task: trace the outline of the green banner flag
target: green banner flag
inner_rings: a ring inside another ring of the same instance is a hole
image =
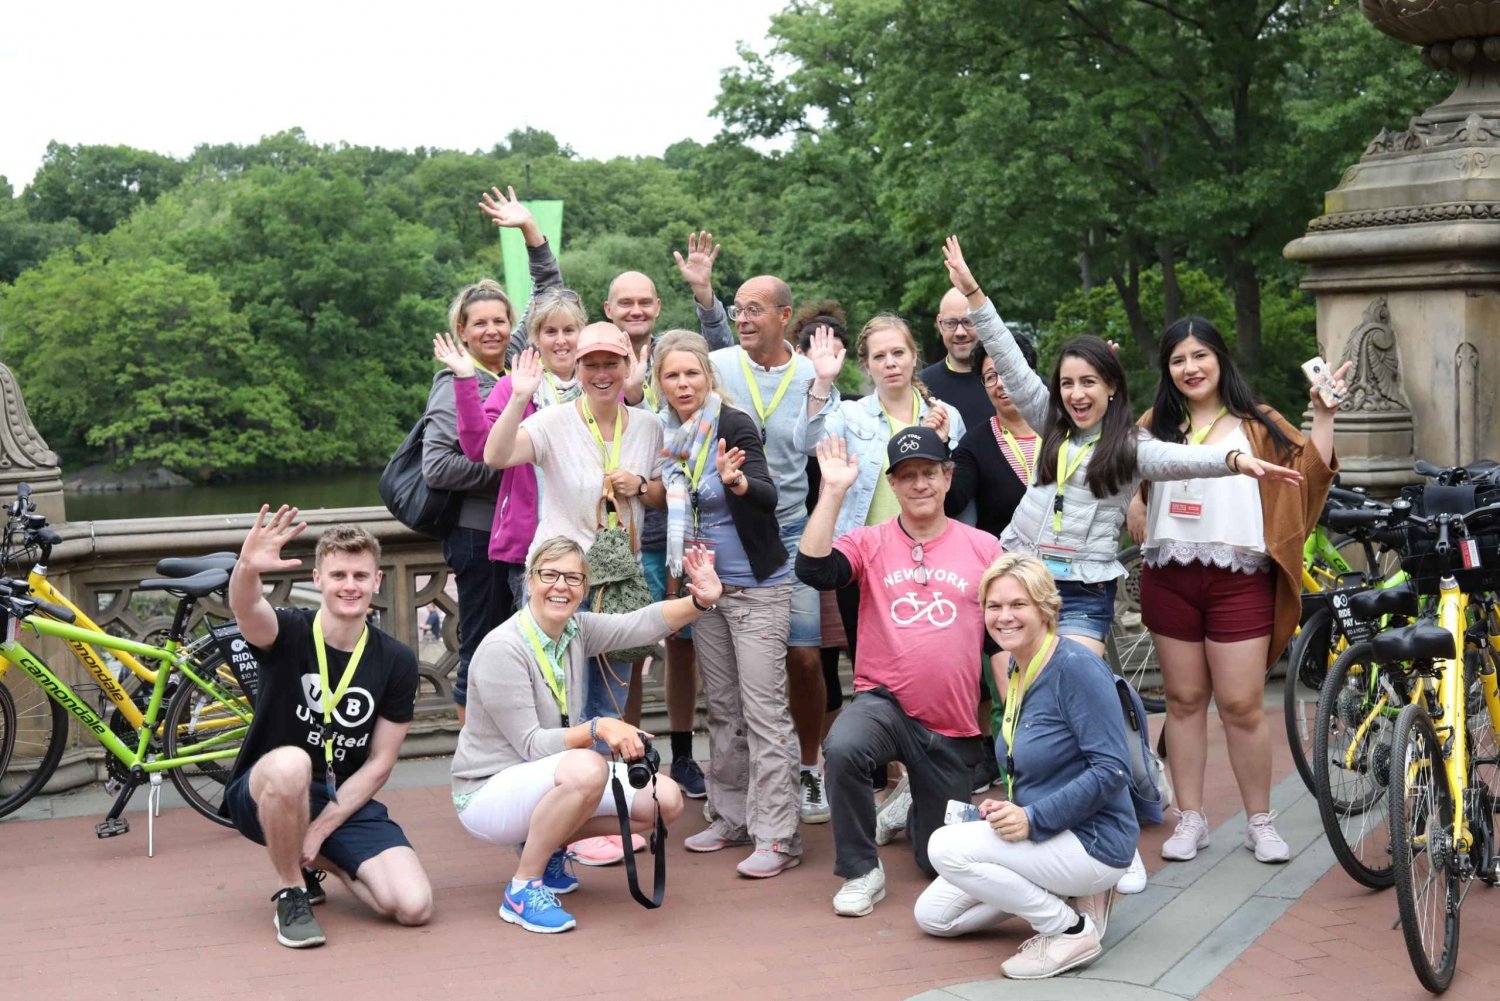
[[[528,253],[521,230],[513,228],[499,228],[505,290],[519,313],[523,311],[531,293]],[[564,202],[560,200],[539,200],[522,202],[531,212],[554,253],[560,253]]]

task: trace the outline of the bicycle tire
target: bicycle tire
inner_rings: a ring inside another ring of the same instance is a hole
[[[27,684],[15,689],[0,681],[0,766],[0,818],[18,809],[39,793],[57,769],[66,745],[69,731],[67,711],[35,684]],[[25,777],[17,781],[13,778],[26,768]]]
[[[1141,695],[1147,713],[1162,713],[1166,708],[1164,686],[1152,636],[1140,621],[1140,572],[1143,565],[1139,547],[1131,546],[1120,553],[1118,558],[1128,573],[1117,581],[1114,615],[1111,622],[1112,651],[1108,650],[1111,669],[1129,681]]]
[[[1364,641],[1346,649],[1328,670],[1317,708],[1313,757],[1316,798],[1326,837],[1342,868],[1359,883],[1376,890],[1391,886],[1394,880],[1387,810],[1391,742],[1395,728],[1389,716],[1374,716],[1359,738],[1352,768],[1345,764],[1349,749],[1372,708],[1368,699],[1369,679],[1378,666],[1373,661],[1371,644]]]
[[[1412,967],[1422,985],[1432,993],[1443,993],[1451,983],[1458,957],[1462,887],[1454,869],[1448,844],[1456,805],[1444,773],[1441,747],[1432,721],[1424,706],[1413,704],[1404,707],[1397,720],[1393,741],[1392,781],[1389,788],[1389,821],[1392,839],[1394,877],[1400,922]]]
[[[1318,720],[1317,707],[1323,682],[1327,675],[1329,655],[1333,641],[1333,625],[1331,612],[1326,608],[1318,608],[1309,617],[1292,641],[1284,687],[1284,721],[1290,752],[1295,766],[1309,792],[1316,792],[1312,755]]]
[[[184,677],[168,704],[163,726],[163,744],[165,757],[177,757],[180,747],[193,744],[209,736],[220,726],[237,726],[239,718],[211,694]],[[233,826],[228,817],[220,815],[220,807],[236,758],[231,757],[172,768],[168,773],[175,788],[191,808],[205,818],[222,826]],[[235,696],[244,697],[238,681],[217,647],[210,642],[206,654],[196,667],[200,675],[212,676]],[[237,747],[244,741],[242,736],[219,745]]]

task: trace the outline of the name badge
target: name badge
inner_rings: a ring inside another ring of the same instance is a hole
[[[1173,517],[1188,520],[1200,520],[1203,512],[1203,497],[1202,493],[1185,484],[1175,490],[1169,497],[1168,514]]]
[[[1073,566],[1077,552],[1077,548],[1050,544],[1039,544],[1037,553],[1053,577],[1059,579],[1071,579],[1073,574]]]

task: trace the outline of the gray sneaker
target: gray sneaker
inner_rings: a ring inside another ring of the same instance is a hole
[[[313,915],[306,890],[300,887],[287,887],[275,894],[272,899],[277,903],[275,922],[278,941],[284,946],[291,948],[306,948],[324,945],[326,939],[323,931]]]

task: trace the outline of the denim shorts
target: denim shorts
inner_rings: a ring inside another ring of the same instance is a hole
[[[1117,580],[1089,583],[1070,580],[1060,580],[1056,582],[1062,601],[1058,627],[1058,634],[1087,638],[1103,642],[1109,635],[1114,616]]]
[[[658,602],[668,599],[667,590],[669,579],[666,567],[666,550],[641,549],[640,558],[653,602]],[[691,639],[692,629],[689,624],[678,631],[677,636],[683,639]]]
[[[791,620],[788,647],[819,648],[822,644],[822,617],[820,593],[793,576],[789,579],[792,585],[791,610]],[[789,562],[794,565],[806,518],[780,526],[780,535],[787,552]]]

